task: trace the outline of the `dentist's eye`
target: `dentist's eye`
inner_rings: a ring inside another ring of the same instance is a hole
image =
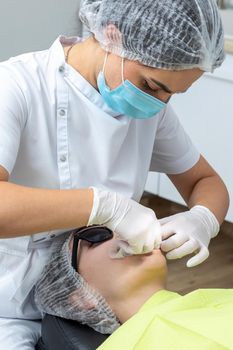
[[[145,91],[152,95],[156,93],[156,94],[162,89],[160,88],[153,83],[154,84],[152,84],[146,80],[145,79],[143,84],[144,88],[144,92]]]
[[[152,92],[154,91],[149,85],[147,81],[146,80],[143,82],[143,86],[144,90],[146,90]]]

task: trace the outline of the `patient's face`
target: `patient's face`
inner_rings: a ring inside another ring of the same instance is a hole
[[[115,238],[112,239],[103,243],[91,245],[87,242],[81,240],[78,250],[78,271],[91,286],[100,292],[100,293],[108,302],[113,298],[123,298],[134,293],[139,293],[148,288],[152,290],[157,291],[159,284],[164,286],[167,272],[166,260],[161,251],[157,249],[148,254],[129,256],[122,259],[112,259],[110,256],[110,252],[112,247],[115,242]]]

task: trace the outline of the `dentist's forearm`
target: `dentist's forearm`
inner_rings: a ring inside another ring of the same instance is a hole
[[[38,189],[20,186],[3,181],[0,181],[0,238],[8,238],[52,230],[61,229],[67,229],[82,226],[87,224],[92,209],[93,197],[93,192],[91,189],[69,190],[56,190]]]
[[[222,223],[227,213],[229,206],[229,195],[226,186],[218,175],[214,175],[209,177],[204,178],[198,181],[193,190],[190,196],[187,204],[190,208],[196,205],[201,205],[207,207],[215,216],[220,224]]]

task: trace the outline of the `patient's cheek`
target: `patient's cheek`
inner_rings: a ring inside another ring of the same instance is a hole
[[[117,288],[116,282],[116,277],[122,274],[124,270],[122,267],[123,261],[113,260],[108,255],[110,244],[106,242],[106,244],[93,248],[87,250],[83,250],[81,258],[79,264],[79,272],[83,277],[89,285],[98,290],[102,295],[106,297],[109,293],[112,294]]]
[[[106,258],[106,254],[104,250],[99,247],[95,247],[97,248],[82,249],[81,255],[79,261],[79,273],[85,278],[88,283],[98,281],[102,276],[103,278],[103,272],[105,271],[106,273],[106,268],[108,268],[108,264]]]

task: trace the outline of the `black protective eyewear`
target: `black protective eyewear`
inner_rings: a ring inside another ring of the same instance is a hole
[[[113,238],[113,232],[108,228],[104,226],[94,225],[91,226],[79,228],[73,231],[73,239],[72,260],[72,266],[77,272],[77,264],[78,246],[79,240],[84,240],[93,244],[98,243],[100,243],[109,240]]]

